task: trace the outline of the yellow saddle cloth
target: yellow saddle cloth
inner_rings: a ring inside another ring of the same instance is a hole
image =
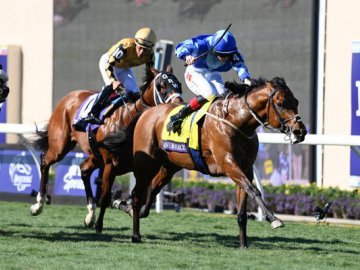
[[[180,111],[185,105],[178,106],[171,111],[166,118],[164,126],[162,132],[162,146],[164,150],[169,151],[181,152],[184,153],[189,152],[187,148],[191,148],[198,151],[200,150],[199,135],[199,127],[198,122],[202,119],[209,108],[214,99],[213,99],[203,105],[201,109],[193,113],[185,118],[182,123],[181,130],[181,134],[167,131],[166,127],[170,121],[170,117]]]

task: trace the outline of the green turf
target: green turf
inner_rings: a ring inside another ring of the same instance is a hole
[[[203,213],[191,210],[185,210],[180,213],[166,211],[160,214],[153,213],[140,223],[144,244],[131,244],[131,219],[125,214],[113,209],[108,209],[105,218],[103,235],[96,235],[94,230],[84,228],[82,224],[86,213],[85,207],[73,206],[46,205],[42,215],[35,217],[30,216],[29,204],[0,202],[1,221],[0,226],[0,269],[152,269],[311,269],[359,269],[360,261],[360,227],[326,225],[286,222],[286,228],[272,230],[267,222],[248,221],[249,249],[238,249],[238,230],[235,216]]]

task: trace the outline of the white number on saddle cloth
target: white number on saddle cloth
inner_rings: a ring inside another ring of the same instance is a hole
[[[74,123],[75,122],[76,122],[80,119],[84,118],[88,115],[90,111],[93,106],[93,105],[99,94],[94,94],[90,96],[83,102],[83,103],[80,107],[78,112],[76,114]]]

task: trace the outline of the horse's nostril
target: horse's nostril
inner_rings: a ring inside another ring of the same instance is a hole
[[[295,129],[297,130],[293,130],[293,134],[296,136],[300,136],[301,134],[301,130]]]

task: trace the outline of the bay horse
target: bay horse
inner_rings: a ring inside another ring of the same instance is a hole
[[[236,183],[237,215],[237,220],[239,228],[239,241],[241,247],[248,247],[246,230],[247,222],[247,197],[254,199],[262,210],[273,229],[285,226],[283,222],[270,211],[262,199],[259,191],[253,183],[253,165],[257,156],[259,142],[257,137],[256,128],[260,125],[282,132],[293,143],[298,143],[304,141],[307,131],[298,114],[298,101],[282,78],[277,77],[270,80],[259,79],[253,81],[250,87],[229,82],[225,85],[232,92],[224,98],[218,99],[213,102],[206,113],[199,132],[201,156],[209,175],[214,176],[228,176]],[[148,216],[151,205],[161,188],[171,181],[174,174],[182,168],[193,170],[199,170],[188,152],[182,153],[167,151],[163,149],[162,133],[168,113],[178,105],[172,104],[164,104],[145,111],[138,120],[133,130],[133,149],[136,183],[132,193],[132,209],[128,209],[128,213],[133,216],[133,225],[132,242],[136,243],[141,242],[140,227],[140,218]]]
[[[47,126],[44,131],[37,131],[39,137],[34,143],[43,151],[41,157],[41,176],[40,189],[36,199],[36,203],[31,206],[31,214],[35,216],[41,213],[44,205],[48,182],[49,170],[50,166],[63,159],[66,154],[70,151],[78,144],[81,149],[89,155],[80,165],[81,175],[84,184],[87,201],[87,205],[88,213],[85,218],[84,222],[85,226],[91,227],[95,224],[96,231],[101,234],[103,227],[103,220],[106,208],[109,206],[111,198],[111,189],[116,175],[121,175],[133,170],[132,155],[132,151],[131,147],[126,149],[118,155],[112,154],[108,149],[101,146],[101,140],[108,134],[119,130],[126,127],[135,118],[137,114],[143,111],[147,108],[165,102],[181,102],[181,84],[172,72],[171,68],[164,72],[160,72],[151,67],[146,67],[146,75],[143,84],[140,88],[140,99],[133,103],[128,103],[118,108],[110,117],[105,119],[105,123],[99,127],[95,136],[95,140],[99,147],[98,152],[94,151],[89,142],[88,133],[76,131],[72,124],[75,116],[83,101],[91,95],[95,94],[95,91],[82,90],[72,91],[61,99],[54,110]],[[99,202],[100,206],[100,213],[98,219],[96,220],[94,199],[90,181],[91,174],[95,169],[103,167],[103,172],[102,191]]]

